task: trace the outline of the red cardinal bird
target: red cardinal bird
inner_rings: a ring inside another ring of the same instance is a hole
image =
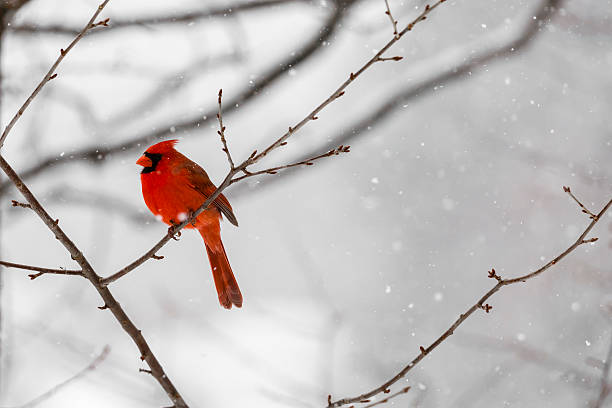
[[[179,152],[174,147],[178,140],[168,140],[149,147],[136,163],[144,167],[141,173],[142,192],[146,205],[154,215],[160,216],[162,221],[170,225],[181,223],[194,211],[198,209],[208,197],[212,195],[216,188],[202,168]],[[195,226],[189,224],[185,228],[196,228],[203,238],[210,263],[220,304],[230,310],[232,306],[242,307],[243,298],[229,263],[220,235],[220,220],[223,214],[233,224],[238,226],[237,220],[227,199],[221,193],[209,207],[199,215],[195,221]]]

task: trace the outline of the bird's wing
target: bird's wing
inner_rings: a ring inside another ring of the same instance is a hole
[[[212,195],[216,189],[215,185],[211,181],[204,169],[192,161],[189,160],[184,164],[175,169],[174,173],[185,177],[190,184],[192,188],[204,196],[204,200]],[[238,222],[230,204],[226,197],[221,193],[212,203],[233,225],[238,226]]]

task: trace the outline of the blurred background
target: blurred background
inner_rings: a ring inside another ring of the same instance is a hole
[[[242,310],[220,308],[200,236],[188,230],[161,250],[164,260],[152,260],[110,286],[112,291],[148,341],[171,379],[191,406],[324,407],[329,393],[334,399],[357,395],[390,379],[495,283],[486,274],[492,266],[503,277],[518,276],[538,268],[570,245],[590,221],[561,189],[566,184],[595,213],[610,199],[612,180],[612,1],[448,0],[391,49],[387,56],[402,55],[403,61],[377,63],[328,108],[258,167],[264,168],[312,156],[341,144],[351,145],[351,153],[317,162],[314,166],[244,181],[226,190],[241,228],[222,223],[222,237],[245,300]],[[393,36],[383,0],[244,0],[157,2],[112,0],[100,17],[111,17],[111,27],[93,30],[68,55],[58,71],[16,126],[1,152],[102,275],[108,276],[144,253],[166,233],[166,227],[150,215],[141,196],[137,157],[156,140],[179,139],[178,149],[203,166],[218,184],[229,170],[216,131],[216,92],[223,87],[228,144],[237,161],[270,143],[303,117]],[[492,312],[479,311],[393,389],[413,388],[392,403],[404,407],[594,407],[601,391],[603,363],[612,343],[612,214],[607,213],[592,233],[600,241],[581,247],[545,274],[523,285],[508,286],[491,299]],[[0,406],[160,407],[170,405],[166,395],[144,368],[136,348],[108,311],[98,311],[101,301],[89,283],[80,278],[45,275],[31,282],[25,271],[2,268],[1,283]],[[90,0],[2,0],[1,123],[7,123],[56,58],[88,20],[99,2]],[[1,260],[58,268],[77,266],[38,218],[28,209],[10,207],[12,199],[23,200],[2,174],[0,178]],[[401,28],[417,15],[426,3],[420,0],[389,1]],[[95,367],[40,401],[34,400],[94,362]]]

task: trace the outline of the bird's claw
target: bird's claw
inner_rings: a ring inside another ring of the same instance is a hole
[[[174,240],[178,241],[181,235],[181,231],[179,231],[175,232],[175,228],[177,224],[172,223],[174,224],[168,228],[168,234],[171,234],[171,238]]]
[[[196,222],[197,218],[193,218],[195,211],[190,210],[187,219],[192,219],[191,224],[191,225],[195,227],[196,226]]]

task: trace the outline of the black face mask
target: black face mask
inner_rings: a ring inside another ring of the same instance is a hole
[[[151,153],[145,152],[144,155],[151,160],[152,164],[148,167],[144,167],[141,172],[141,174],[146,174],[155,171],[158,164],[162,158],[162,154],[156,153]]]

